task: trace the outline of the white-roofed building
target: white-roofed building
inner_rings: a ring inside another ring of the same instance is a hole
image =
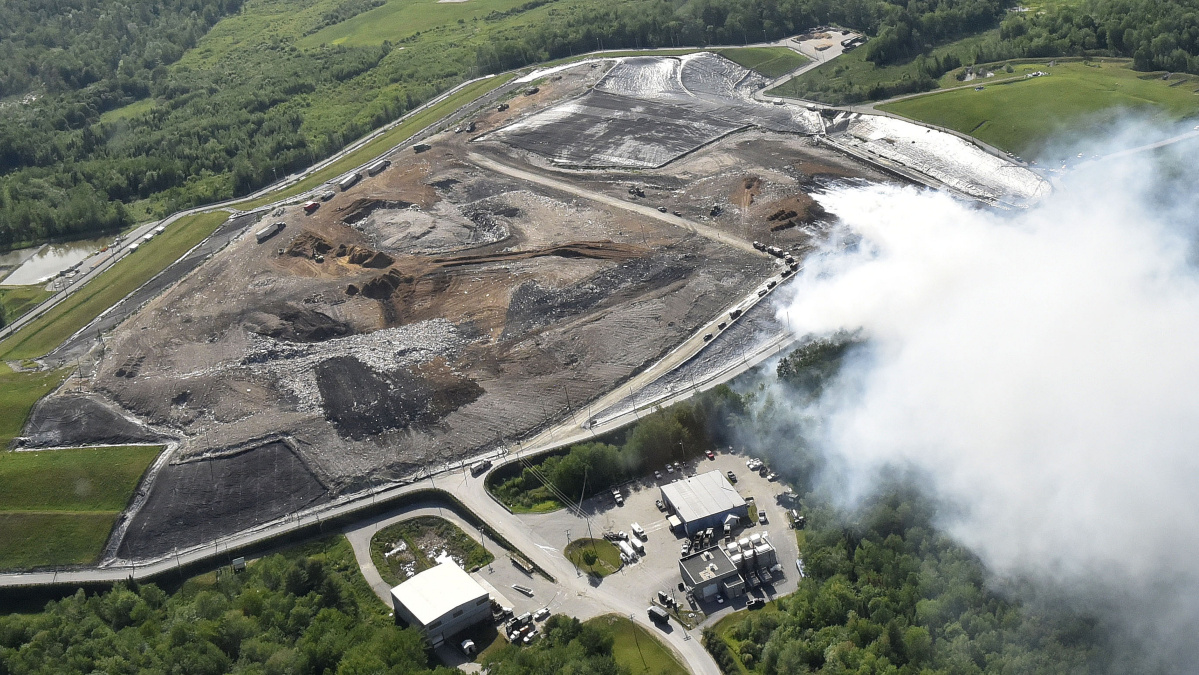
[[[490,597],[488,592],[466,572],[451,562],[444,562],[415,576],[391,589],[396,621],[401,624],[416,627],[424,633],[435,648],[454,635],[478,623],[491,619]]]
[[[748,505],[724,475],[718,471],[713,471],[663,485],[660,489],[664,503],[680,520],[685,533],[690,536],[699,531],[711,527],[722,531],[727,517],[731,515],[748,519]]]

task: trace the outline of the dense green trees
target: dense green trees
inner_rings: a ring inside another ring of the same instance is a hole
[[[505,503],[528,508],[545,501],[560,501],[555,492],[573,500],[603,491],[614,485],[641,477],[670,462],[693,458],[707,450],[728,443],[730,431],[745,412],[744,400],[725,386],[720,386],[691,399],[647,415],[626,432],[619,432],[613,437],[572,446],[566,454],[551,456],[524,468],[519,475],[509,477],[491,489]],[[556,490],[546,489],[551,484]]]
[[[562,673],[577,675],[625,675],[629,671],[617,664],[612,655],[614,637],[599,627],[581,624],[577,619],[561,615],[554,615],[547,620],[542,629],[542,637],[527,648],[507,646],[483,662],[492,675],[520,675]]]
[[[0,672],[6,675],[92,673],[183,673],[199,675],[230,673],[340,673],[452,673],[458,671],[431,667],[426,645],[417,631],[397,628],[361,577],[348,543],[340,537],[289,553],[264,557],[240,574],[207,575],[191,580],[170,596],[156,585],[119,584],[109,592],[89,596],[82,590],[62,601],[50,602],[42,613],[0,615]]]
[[[242,0],[56,0],[50,3],[18,0],[5,4],[0,30],[0,250],[53,237],[72,237],[123,226],[136,218],[245,194],[334,152],[366,132],[402,114],[465,78],[601,48],[634,48],[731,44],[781,38],[828,22],[855,28],[874,36],[861,51],[868,65],[911,64],[899,75],[860,86],[831,85],[795,92],[833,102],[852,102],[933,88],[939,76],[958,65],[1024,56],[1106,54],[1133,57],[1138,68],[1199,71],[1199,0],[1090,0],[1077,7],[1055,5],[1043,13],[1004,13],[1011,0],[925,0],[921,2],[874,0],[623,0],[617,3],[553,3],[535,0],[472,22],[409,35],[379,46],[301,46],[303,36],[376,7],[381,0],[348,0],[333,4],[293,34],[239,35],[236,49],[220,43],[189,52],[218,20],[241,10]],[[995,36],[949,52],[934,46],[998,26]],[[256,11],[286,14],[295,10],[282,0],[255,0]]]
[[[721,635],[706,634],[705,643],[718,659],[727,663],[734,657],[758,673],[988,673],[1038,673],[1053,674],[1094,672],[1097,635],[1092,624],[1078,617],[1035,611],[988,588],[986,571],[976,557],[937,530],[935,505],[909,485],[896,480],[849,514],[830,507],[825,499],[811,493],[802,500],[808,524],[801,548],[807,574],[796,593],[778,600],[778,611],[752,613]]]

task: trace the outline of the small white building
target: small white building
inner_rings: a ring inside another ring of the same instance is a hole
[[[422,631],[434,647],[439,646],[449,638],[474,625],[491,619],[490,595],[479,583],[466,572],[453,563],[445,562],[418,574],[390,590],[397,624],[412,626]]]

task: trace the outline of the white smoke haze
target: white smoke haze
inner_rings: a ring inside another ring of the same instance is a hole
[[[1195,648],[1180,643],[1199,622],[1199,276],[1191,260],[1198,171],[1172,179],[1173,192],[1160,189],[1162,159],[1148,155],[1092,164],[1064,178],[1049,199],[1026,212],[1004,213],[978,209],[944,194],[889,185],[840,189],[819,199],[857,243],[810,258],[780,316],[799,335],[860,329],[869,343],[866,356],[847,360],[840,377],[806,413],[821,420],[815,444],[845,470],[851,498],[866,492],[883,467],[911,467],[930,478],[934,494],[956,508],[943,525],[999,575],[1032,577],[1068,587],[1135,598],[1126,626],[1178,656]],[[1086,156],[1107,154],[1091,147]]]

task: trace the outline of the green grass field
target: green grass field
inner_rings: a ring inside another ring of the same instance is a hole
[[[618,571],[622,565],[619,549],[612,543],[603,539],[596,539],[584,538],[570,542],[564,551],[564,555],[581,570],[599,577],[603,577]],[[588,565],[583,558],[586,551],[594,551],[598,557],[594,565]]]
[[[656,635],[623,616],[611,615],[604,615],[588,620],[585,624],[602,627],[614,634],[615,642],[612,655],[618,664],[626,668],[635,675],[642,673],[651,673],[655,675],[684,675],[688,672],[669,649],[663,645]]]
[[[995,146],[1028,157],[1036,157],[1052,139],[1080,137],[1123,114],[1130,113],[1160,121],[1177,120],[1199,114],[1199,77],[1177,76],[1165,82],[1160,76],[1131,71],[1126,61],[1107,61],[1100,63],[1065,62],[1050,67],[1043,63],[1017,65],[1011,75],[999,71],[993,80],[1014,76],[1020,78],[1009,82],[990,84],[985,79],[969,83],[985,87],[979,92],[973,87],[925,95],[880,106],[882,110],[967,133]],[[1049,72],[1050,76],[1025,79],[1021,75],[1038,70]]]
[[[67,565],[81,565],[95,562],[102,551],[118,514],[110,512],[69,513],[41,512],[37,513],[0,511],[0,569],[8,570]]]
[[[223,211],[203,213],[178,220],[168,227],[166,231],[111,267],[63,302],[0,343],[0,359],[8,360],[37,358],[46,354],[118,301],[150,279],[206,237],[228,218],[229,214]]]
[[[716,50],[717,53],[747,68],[755,71],[769,78],[776,78],[793,71],[807,63],[808,59],[795,51],[784,47],[754,47],[748,48]]]
[[[20,434],[29,413],[35,403],[58,386],[66,375],[66,371],[14,372],[4,363],[0,361],[0,440],[0,452],[7,448],[12,439]]]
[[[51,291],[46,291],[43,286],[9,286],[0,288],[0,325],[4,325],[15,320],[52,295]]]
[[[132,493],[147,468],[162,450],[162,446],[116,446],[108,447],[0,453],[0,569],[9,569],[93,563],[101,553],[116,519],[126,507]]]

